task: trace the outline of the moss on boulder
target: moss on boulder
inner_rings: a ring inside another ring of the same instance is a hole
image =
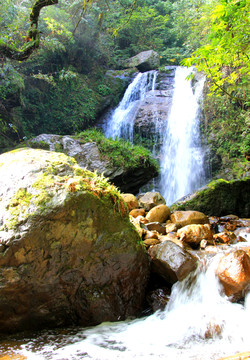
[[[138,314],[143,303],[148,274],[148,260],[142,243],[136,230],[130,222],[126,206],[117,189],[101,176],[79,167],[74,159],[64,154],[35,149],[20,149],[0,156],[0,310],[0,332],[13,332],[29,329],[60,326],[70,324],[90,325],[105,321],[114,321]]]
[[[186,197],[184,201],[179,201],[171,206],[171,211],[182,210],[194,210],[202,212],[207,215],[222,216],[230,214],[234,214],[240,217],[250,217],[250,177],[239,180],[228,181],[221,179],[210,182],[207,186],[199,190],[190,196]]]

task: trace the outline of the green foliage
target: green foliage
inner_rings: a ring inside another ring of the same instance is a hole
[[[204,103],[205,122],[202,131],[207,141],[210,148],[212,173],[213,176],[222,176],[226,178],[238,178],[246,175],[249,167],[247,160],[244,157],[250,153],[250,132],[249,111],[244,110],[232,103],[226,95],[222,96],[210,95],[205,98]],[[231,171],[228,173],[228,168]]]
[[[122,167],[126,169],[130,169],[142,166],[142,167],[146,167],[153,166],[157,171],[159,167],[157,162],[152,156],[150,152],[141,146],[132,145],[129,141],[125,141],[121,139],[114,140],[105,138],[103,134],[98,130],[93,128],[80,133],[76,138],[84,143],[89,142],[96,142],[100,151],[102,158],[108,160],[112,166],[118,167]]]
[[[203,33],[202,44],[193,54],[191,58],[187,59],[184,63],[188,66],[194,64],[199,70],[204,72],[211,81],[211,92],[224,92],[232,98],[246,105],[249,101],[248,86],[247,87],[250,71],[249,54],[249,41],[248,37],[249,25],[249,16],[250,4],[245,0],[214,0],[210,5],[205,8],[201,21],[205,26],[206,32]]]

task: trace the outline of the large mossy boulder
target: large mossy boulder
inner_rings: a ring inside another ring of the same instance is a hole
[[[211,182],[205,187],[199,190],[190,196],[186,197],[184,201],[179,201],[171,206],[171,211],[182,210],[194,210],[202,212],[209,216],[222,216],[230,214],[234,214],[240,217],[250,217],[250,177],[244,179],[228,181],[221,179]]]
[[[21,330],[60,326],[70,324],[77,324],[86,326],[104,321],[114,321],[138,314],[142,306],[149,268],[148,259],[137,232],[129,220],[127,208],[118,191],[103,178],[87,170],[81,169],[74,159],[64,154],[35,149],[21,149],[0,155],[0,311],[0,333],[16,332]]]

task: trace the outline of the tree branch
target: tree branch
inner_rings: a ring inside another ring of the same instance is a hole
[[[29,42],[20,50],[19,50],[13,46],[7,44],[3,42],[0,42],[0,56],[6,57],[13,60],[23,61],[29,58],[32,53],[33,53],[35,49],[39,47],[40,39],[38,28],[38,22],[40,14],[41,9],[44,7],[57,4],[59,0],[36,0],[36,1],[31,10],[30,17],[30,27],[28,33],[27,38]]]

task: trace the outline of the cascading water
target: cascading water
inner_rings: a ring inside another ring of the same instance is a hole
[[[161,170],[160,191],[165,199],[167,204],[170,205],[177,200],[186,195],[193,192],[203,185],[204,185],[205,177],[203,163],[203,152],[200,144],[199,129],[199,101],[202,91],[204,82],[204,78],[197,83],[193,93],[191,82],[186,80],[192,69],[190,68],[177,67],[175,77],[175,87],[170,115],[167,121],[163,138],[164,140],[161,158]]]
[[[133,131],[134,121],[140,101],[144,98],[147,91],[153,90],[155,85],[156,71],[150,71],[143,73],[138,73],[134,80],[128,87],[125,93],[123,98],[118,107],[114,110],[113,114],[109,118],[105,129],[105,136],[113,139],[118,138],[122,138],[126,140],[133,142]]]
[[[66,331],[53,331],[41,333],[33,339],[23,339],[18,341],[15,349],[11,340],[12,354],[16,351],[30,360],[75,360],[79,359],[106,360],[119,359],[124,360],[141,359],[148,360],[152,359],[205,360],[216,360],[223,356],[227,356],[239,352],[249,351],[250,337],[249,327],[250,309],[250,292],[246,295],[244,304],[232,303],[223,293],[215,273],[215,269],[222,254],[217,255],[201,263],[200,267],[181,282],[177,282],[172,288],[170,300],[164,311],[159,311],[146,318],[116,323],[105,323],[89,329],[70,329]],[[0,346],[0,352],[4,349]]]

